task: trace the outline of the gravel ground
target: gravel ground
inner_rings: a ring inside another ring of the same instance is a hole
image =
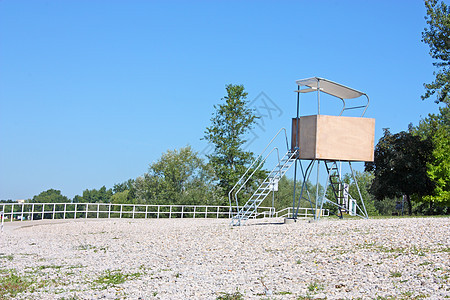
[[[50,223],[39,221],[5,224],[5,230],[0,235],[0,276],[4,282],[11,273],[19,276],[22,283],[28,283],[28,288],[14,297],[21,299],[213,299],[242,295],[242,299],[440,299],[450,298],[450,218],[405,218],[398,219],[298,221],[292,224],[284,224],[282,219],[251,221],[241,227],[229,227],[229,220],[179,219],[158,219],[136,220],[121,219],[99,220],[76,220]],[[0,288],[0,299],[6,297]]]

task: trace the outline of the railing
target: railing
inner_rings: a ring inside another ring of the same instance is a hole
[[[236,214],[236,208],[227,206],[187,205],[150,205],[128,204],[96,203],[4,203],[0,205],[1,230],[5,221],[11,222],[14,221],[56,219],[109,218],[218,218],[230,218]],[[292,206],[276,212],[273,207],[259,207],[256,213],[251,218],[274,218],[292,217]],[[309,218],[314,216],[313,211],[309,208],[300,208],[298,218]],[[321,216],[329,216],[329,211],[326,209],[321,209]]]
[[[293,216],[292,211],[292,207],[287,207],[289,208],[280,209],[282,210],[272,212],[268,211],[263,211],[255,215],[257,217],[261,216],[265,218],[269,217],[278,218],[292,218]],[[297,216],[297,218],[310,218],[314,217],[314,213],[312,209],[310,208],[299,208],[299,212]],[[325,217],[329,216],[329,210],[327,209],[320,209],[322,210],[317,210],[318,214],[320,212],[320,217]]]
[[[247,169],[245,173],[240,177],[228,194],[229,202],[230,207],[233,207],[233,191],[234,193],[234,199],[236,203],[236,208],[239,212],[239,203],[237,195],[242,190],[253,175],[256,171],[260,169],[271,154],[276,150],[278,157],[278,162],[280,162],[279,152],[278,147],[274,147],[263,159],[263,156],[266,151],[275,140],[282,131],[284,131],[286,143],[287,151],[289,150],[289,145],[287,136],[287,132],[285,128],[281,128],[271,140],[264,149],[261,153],[252,163]],[[246,177],[248,173],[253,170],[251,174]],[[255,168],[255,164],[258,164]]]
[[[7,203],[5,204],[0,204],[2,224],[6,218],[8,221],[19,220],[66,219],[95,218],[194,218],[231,218],[236,212],[236,208],[227,206],[187,205],[150,205],[128,204],[96,203]],[[265,211],[269,213],[273,213],[273,208],[269,207],[260,207],[255,218]]]

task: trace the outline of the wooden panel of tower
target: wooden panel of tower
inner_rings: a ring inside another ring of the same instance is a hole
[[[335,160],[348,161],[373,161],[374,155],[374,143],[375,119],[369,118],[347,117],[323,115],[312,115],[308,116],[300,117],[299,124],[297,118],[292,119],[292,149],[299,147],[299,158],[304,159]]]

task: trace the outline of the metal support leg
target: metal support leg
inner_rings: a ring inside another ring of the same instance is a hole
[[[364,210],[363,213],[364,216],[367,220],[368,216],[365,206],[363,198],[359,188],[359,186],[356,179],[353,169],[351,165],[351,162],[349,162],[349,164],[352,174],[353,179],[357,188],[358,193]]]
[[[302,187],[298,201],[297,208],[295,209],[293,218],[296,219],[297,219],[299,209],[301,200],[303,198],[303,194],[305,190],[305,188],[308,194],[308,199],[310,203],[311,207],[311,210],[314,210],[313,207],[311,200],[309,196],[309,192],[307,190],[306,184],[308,180],[312,170],[313,169],[312,166],[314,164],[315,160],[312,160],[309,164],[306,170],[303,174],[303,178]]]

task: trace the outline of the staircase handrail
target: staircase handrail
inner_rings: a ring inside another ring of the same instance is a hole
[[[281,179],[282,173],[280,168],[280,170],[276,170],[280,165],[281,167],[280,160],[277,166],[276,166],[272,169],[264,180],[263,182],[268,182],[268,179],[272,177],[270,176],[273,174],[279,173]],[[241,213],[245,215],[246,214],[250,211],[251,207],[247,207],[247,210],[245,210],[245,205],[239,210],[238,200],[237,197],[237,193],[235,194],[236,198],[236,203],[237,203],[236,207],[238,210],[238,214],[234,217],[238,217]],[[286,161],[284,162],[283,166],[285,166],[292,158],[293,157],[297,155],[297,150],[295,150],[295,151],[291,153],[288,151],[285,155],[285,157],[290,153],[290,155]],[[252,176],[248,177],[251,178],[251,177]]]
[[[279,151],[278,147],[274,147],[266,156],[248,177],[245,181],[234,194],[237,207],[238,211],[239,210],[239,206],[237,196],[240,191],[244,188],[247,182],[251,179],[254,174],[264,163],[267,159],[272,153],[275,149],[277,152],[278,160],[280,163]]]
[[[286,143],[287,150],[289,150],[289,146],[286,129],[283,126],[276,134],[271,140],[261,153],[253,162],[247,169],[246,171],[239,179],[233,187],[229,192],[228,195],[230,207],[232,206],[232,193],[247,174],[249,171],[253,166],[262,156],[269,147],[281,132],[284,131],[285,135]],[[272,149],[271,153],[274,150]]]

